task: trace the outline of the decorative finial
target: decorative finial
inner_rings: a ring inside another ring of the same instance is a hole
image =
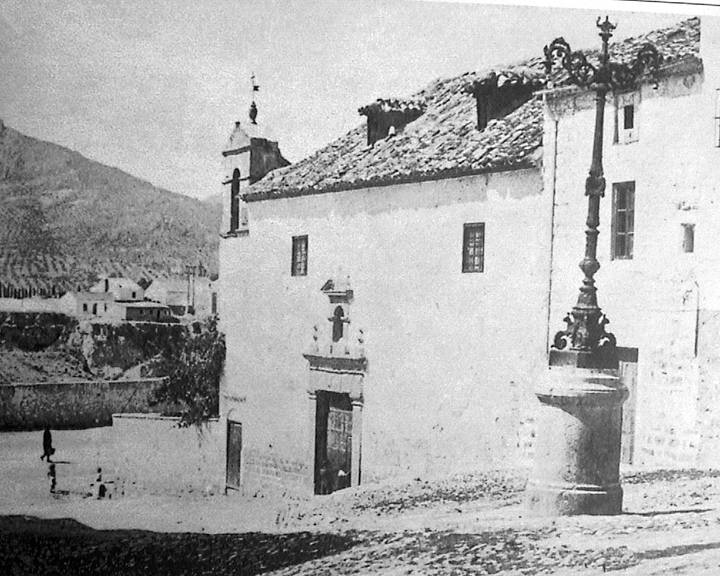
[[[608,16],[606,16],[605,21],[601,21],[601,17],[598,17],[596,24],[600,31],[600,36],[603,42],[604,47],[606,47],[609,40],[612,36],[615,29],[616,29],[617,25],[610,22]]]
[[[254,97],[254,93],[259,91],[260,87],[256,82],[254,73],[251,74],[251,79],[253,98],[250,108],[249,115],[252,124],[256,124],[256,120],[258,112],[257,106]]]

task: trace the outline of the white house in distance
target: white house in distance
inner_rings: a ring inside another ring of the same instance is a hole
[[[126,278],[108,278],[102,279],[87,291],[68,292],[60,299],[58,305],[64,313],[74,316],[82,320],[92,320],[105,322],[126,321],[155,322],[166,322],[171,321],[170,309],[165,304],[149,301],[144,298],[144,290],[135,282]]]
[[[192,276],[180,277],[158,278],[152,281],[145,291],[145,299],[163,304],[169,307],[173,314],[180,316],[193,313],[196,318],[205,318],[215,313],[217,296],[215,283],[205,276]]]
[[[112,293],[116,301],[140,301],[144,300],[144,290],[135,282],[127,278],[117,277],[106,277],[100,279],[100,281],[90,287],[89,291],[95,293]]]
[[[317,493],[387,477],[409,477],[515,465],[526,457],[533,430],[534,383],[547,369],[547,349],[577,299],[587,206],[583,188],[591,157],[594,116],[593,94],[564,86],[544,92],[542,64],[540,60],[438,81],[410,99],[382,99],[360,109],[368,122],[297,164],[274,170],[257,183],[245,179],[253,137],[246,135],[243,154],[226,151],[225,210],[220,256],[220,314],[227,341],[227,358],[221,394],[221,418],[227,430],[227,485],[252,491],[278,486]],[[612,45],[612,58],[631,59],[645,41],[654,42],[664,59],[657,88],[646,82],[631,92],[608,95],[605,131],[605,176],[609,184],[601,209],[598,286],[600,303],[622,348],[622,371],[632,392],[624,411],[623,458],[626,463],[648,465],[720,465],[719,356],[712,345],[720,326],[715,247],[719,240],[716,166],[720,152],[720,25],[704,17],[701,43],[699,18]]]

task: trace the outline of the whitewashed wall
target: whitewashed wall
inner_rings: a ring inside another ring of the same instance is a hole
[[[604,168],[607,184],[606,197],[602,200],[598,258],[602,266],[596,277],[600,304],[612,323],[608,325],[620,345],[639,348],[636,444],[636,464],[665,466],[720,465],[720,451],[710,457],[709,444],[719,445],[712,423],[718,424],[717,388],[720,376],[710,341],[717,341],[717,312],[720,308],[720,224],[720,148],[713,146],[715,91],[720,86],[715,64],[720,63],[714,43],[709,47],[703,46],[704,72],[688,72],[662,81],[657,90],[644,85],[636,115],[640,139],[632,144],[613,144],[615,102],[609,96],[605,122]],[[583,188],[591,160],[595,102],[588,96],[567,96],[550,107],[546,125],[546,155],[555,148],[553,140],[557,134],[556,172],[545,172],[546,187],[555,194],[555,205],[551,329],[561,329],[563,316],[575,303],[583,275],[577,266],[584,253],[584,231],[587,206]],[[634,257],[630,260],[610,260],[612,183],[635,180],[635,234]],[[695,224],[695,253],[682,252],[682,233],[685,222]],[[703,20],[703,41],[716,37],[717,22]]]
[[[362,468],[363,482],[387,476],[420,475],[505,464],[517,457],[518,429],[523,410],[533,403],[533,375],[546,366],[547,299],[549,278],[550,206],[538,169],[250,203],[250,236],[223,240],[220,252],[220,312],[228,349],[221,413],[243,423],[245,481],[251,481],[255,469],[277,466],[289,470],[288,481],[311,473],[308,384],[308,365],[301,353],[308,349],[314,324],[327,322],[327,299],[319,290],[330,277],[349,275],[355,298],[350,311],[353,326],[365,329],[369,368],[364,385]],[[485,222],[485,273],[461,273],[463,223]],[[292,236],[309,235],[308,276],[290,276]]]

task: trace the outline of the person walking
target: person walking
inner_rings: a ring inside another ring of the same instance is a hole
[[[47,458],[47,462],[51,462],[51,457],[55,451],[52,445],[52,435],[49,427],[46,427],[43,434],[43,453],[41,456],[41,460]]]

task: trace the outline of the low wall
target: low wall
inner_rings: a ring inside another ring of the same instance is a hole
[[[34,297],[32,298],[0,298],[0,311],[13,312],[44,313],[68,313],[73,311],[68,309],[67,303],[58,298],[46,298]]]
[[[160,416],[156,414],[113,414],[113,421],[115,490],[118,496],[139,493],[162,494],[203,493],[218,493],[224,489],[224,437],[218,420],[212,420],[200,429],[193,426],[182,428],[178,427],[179,418]]]
[[[17,383],[0,386],[0,430],[28,430],[41,429],[47,426],[54,428],[84,428],[111,425],[113,413],[143,412],[158,411],[158,406],[150,407],[151,396],[164,380],[163,378],[139,380],[97,381],[46,383]]]

